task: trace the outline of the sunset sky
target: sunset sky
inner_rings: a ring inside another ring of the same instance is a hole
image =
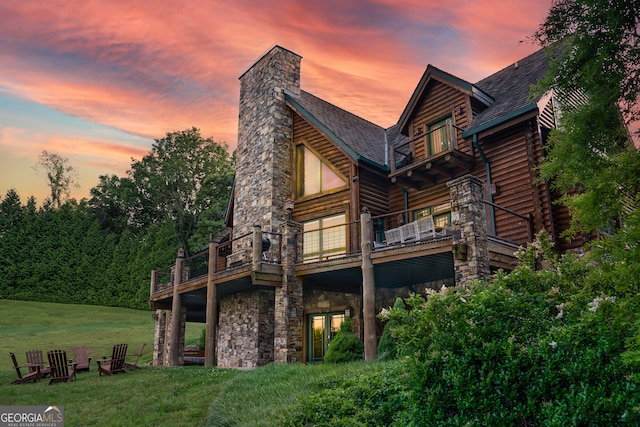
[[[166,133],[198,126],[204,136],[236,147],[239,88],[239,75],[275,43],[302,55],[302,88],[383,127],[396,123],[428,63],[474,83],[538,49],[529,39],[546,15],[552,1],[402,0],[350,1],[338,0],[309,1],[295,0],[176,1],[162,0],[26,0],[0,1],[0,199],[11,188],[16,189],[23,203],[33,194],[40,205],[49,192],[45,180],[32,170],[43,150],[63,155],[79,173],[81,186],[72,193],[78,199],[89,196],[89,190],[97,184],[99,175],[115,174],[124,177],[132,158],[139,159],[150,151],[153,140],[164,137]]]

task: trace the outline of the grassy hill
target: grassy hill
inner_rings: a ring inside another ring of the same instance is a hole
[[[304,419],[307,413],[314,414],[316,408],[300,405],[299,397],[321,392],[333,396],[332,388],[346,378],[352,378],[361,374],[372,375],[387,365],[361,362],[347,365],[273,365],[251,370],[238,370],[198,367],[150,367],[154,327],[151,312],[116,308],[0,300],[0,363],[0,406],[17,405],[64,406],[66,426],[179,426],[278,426],[283,424],[284,416],[295,410],[297,419]],[[147,342],[141,370],[111,377],[99,376],[94,362],[90,372],[79,372],[74,383],[49,385],[47,380],[15,386],[9,384],[17,377],[8,353],[14,351],[20,364],[25,362],[24,352],[30,349],[48,350],[61,347],[70,353],[75,345],[87,345],[92,358],[110,354],[113,344],[125,342],[136,352],[142,342]],[[186,342],[194,342],[199,335],[203,324],[188,324]]]

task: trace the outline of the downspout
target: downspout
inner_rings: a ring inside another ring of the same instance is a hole
[[[404,211],[403,216],[404,222],[405,224],[409,222],[408,219],[408,192],[404,186],[405,185],[400,184],[399,187],[402,191],[404,196]]]
[[[481,157],[485,165],[486,176],[487,182],[487,198],[489,202],[493,204],[493,198],[491,192],[490,193],[491,179],[490,165],[487,158],[479,144],[477,138],[477,134],[474,133],[472,140],[473,144],[477,150]],[[489,222],[488,227],[492,231],[494,236],[496,234],[495,213],[493,205],[489,205]]]
[[[385,154],[385,158],[384,162],[385,166],[389,166],[389,151],[388,136],[388,132],[385,128],[384,134]]]

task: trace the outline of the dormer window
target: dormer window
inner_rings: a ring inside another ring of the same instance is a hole
[[[341,177],[312,151],[302,143],[296,147],[296,197],[303,197],[319,194],[345,186],[345,180]]]

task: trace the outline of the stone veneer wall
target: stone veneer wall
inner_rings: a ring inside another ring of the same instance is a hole
[[[454,231],[453,239],[454,265],[454,272],[457,286],[463,287],[471,285],[474,280],[490,276],[490,266],[488,244],[486,228],[487,221],[483,199],[483,182],[477,177],[470,175],[466,175],[446,183],[450,192],[452,207],[452,227]]]
[[[217,344],[217,366],[229,368],[248,368],[262,366],[273,361],[274,353],[273,347],[274,337],[273,321],[275,303],[273,290],[256,290],[233,295],[220,300],[219,319],[219,328]]]
[[[302,224],[286,221],[282,227],[282,234],[283,238],[281,248],[283,269],[282,286],[275,289],[274,348],[274,363],[304,363],[303,357],[304,339],[304,326],[303,285],[296,275],[295,264],[300,247],[295,244],[296,235],[302,231]]]
[[[164,365],[165,351],[165,338],[166,334],[167,310],[161,309],[157,309],[153,315],[153,319],[155,320],[154,342],[153,355],[153,366],[160,366]]]
[[[321,313],[327,313],[337,311],[343,311],[347,307],[351,308],[351,318],[354,334],[362,339],[363,330],[362,319],[362,294],[355,294],[308,289],[304,290],[304,309],[306,314]]]
[[[280,224],[286,220],[284,201],[292,195],[291,171],[292,159],[292,113],[286,105],[283,90],[300,95],[300,56],[281,47],[275,46],[263,56],[240,77],[241,84],[239,110],[239,122],[233,223],[235,237],[251,232],[253,225],[261,225],[264,232],[279,232]]]

